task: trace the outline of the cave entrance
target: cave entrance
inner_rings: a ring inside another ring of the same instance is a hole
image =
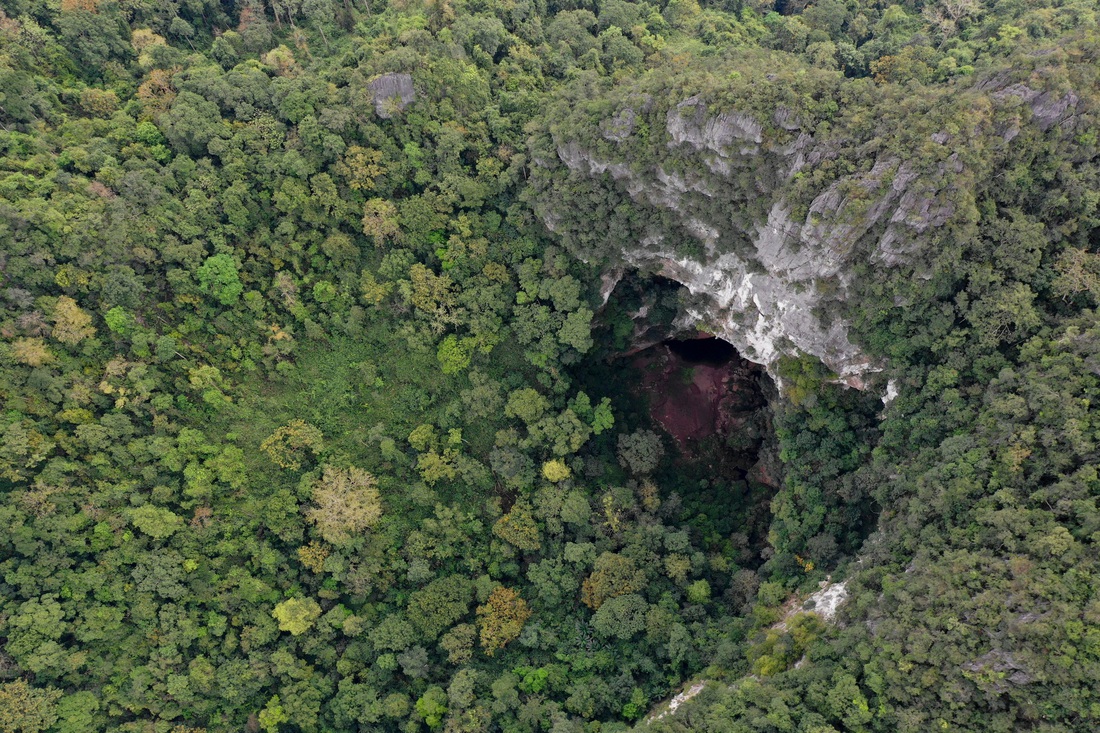
[[[767,546],[766,535],[771,522],[770,503],[780,478],[769,397],[775,397],[775,385],[762,367],[742,358],[731,343],[709,335],[699,337],[668,338],[631,355],[631,363],[641,377],[634,390],[647,406],[649,421],[668,435],[678,454],[658,476],[658,483],[682,502],[682,518],[715,542],[713,549],[724,553],[743,567],[757,567],[763,560],[760,550]]]
[[[670,350],[685,362],[691,364],[702,364],[715,367],[719,367],[739,358],[736,349],[729,343],[713,336],[704,336],[696,339],[668,339],[664,343]]]
[[[625,273],[607,295],[593,336],[598,348],[577,373],[588,394],[609,395],[615,407],[616,429],[624,433],[647,428],[662,433],[668,457],[651,477],[674,521],[696,529],[708,551],[724,555],[742,568],[757,568],[763,561],[771,519],[770,503],[781,480],[781,465],[772,423],[771,405],[778,397],[776,387],[762,366],[744,360],[731,343],[693,328],[691,294],[678,283],[663,277]]]
[[[650,417],[670,435],[685,458],[706,460],[709,464],[719,459],[728,467],[731,462],[746,469],[755,462],[767,400],[765,394],[767,376],[761,367],[742,358],[731,344],[713,336],[705,335],[698,338],[670,338],[633,354],[633,364],[642,374],[640,392],[647,399]]]

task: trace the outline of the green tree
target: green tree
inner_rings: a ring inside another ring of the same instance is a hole
[[[239,278],[238,266],[233,257],[227,254],[218,254],[207,258],[201,267],[197,270],[196,275],[203,292],[209,293],[222,305],[230,306],[235,304],[243,291],[243,286]]]
[[[492,530],[494,534],[520,549],[533,552],[541,548],[538,526],[535,521],[528,503],[522,500],[516,502],[512,509],[495,523]]]
[[[524,388],[512,392],[509,396],[505,411],[509,417],[518,417],[526,424],[530,425],[540,419],[545,413],[549,405],[549,401],[533,388]]]
[[[833,687],[828,691],[827,705],[832,717],[840,721],[846,729],[855,731],[864,730],[866,726],[873,718],[868,702],[856,681],[851,675],[838,671],[833,677]]]
[[[469,580],[461,576],[454,575],[434,580],[422,589],[410,594],[407,612],[408,618],[427,639],[434,639],[468,613],[473,594],[473,587]]]
[[[100,704],[94,693],[86,690],[61,697],[56,710],[58,719],[53,728],[60,733],[82,733],[100,727],[95,714],[100,710]]]
[[[185,90],[176,95],[171,107],[168,111],[158,117],[157,123],[169,143],[179,152],[196,157],[200,157],[207,154],[209,145],[213,139],[226,135],[224,124],[216,104],[192,92]]]
[[[627,639],[645,629],[648,605],[642,597],[636,593],[630,593],[608,599],[599,606],[592,618],[592,626],[600,636]]]
[[[311,598],[291,598],[276,605],[271,615],[278,621],[280,630],[287,631],[294,636],[298,636],[310,630],[321,613],[321,607]]]
[[[618,438],[618,455],[621,464],[636,475],[643,476],[650,473],[656,468],[664,454],[664,450],[660,437],[651,430],[642,429],[628,434],[620,434]]]
[[[582,602],[594,610],[599,609],[608,599],[636,592],[645,587],[645,573],[639,570],[632,559],[620,554],[604,552],[596,559],[593,572],[585,580],[582,585]]]
[[[459,624],[443,635],[440,641],[440,647],[447,652],[449,662],[458,665],[464,664],[472,658],[473,646],[477,636],[477,628],[472,624]]]
[[[0,733],[37,733],[50,727],[58,719],[57,704],[62,695],[62,691],[51,688],[36,688],[29,685],[25,680],[18,679],[13,681],[0,683]]]
[[[123,37],[119,21],[114,13],[106,12],[98,13],[79,7],[59,14],[56,20],[59,39],[77,63],[77,67],[87,78],[94,79],[105,73],[111,66],[112,61],[124,59],[132,52],[132,48]]]
[[[558,337],[562,344],[572,347],[582,354],[587,352],[591,347],[593,343],[591,336],[591,323],[593,316],[592,310],[583,307],[568,314],[558,333]]]

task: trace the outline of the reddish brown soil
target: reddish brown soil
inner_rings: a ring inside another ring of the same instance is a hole
[[[644,375],[640,389],[649,397],[651,417],[671,435],[685,452],[693,453],[705,439],[715,435],[726,435],[738,429],[763,402],[757,383],[759,367],[735,356],[728,362],[717,366],[706,363],[690,363],[674,352],[665,344],[659,344],[636,355],[632,363]]]

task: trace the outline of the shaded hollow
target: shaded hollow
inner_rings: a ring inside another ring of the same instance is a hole
[[[668,339],[635,355],[633,364],[643,373],[641,389],[648,399],[650,417],[673,438],[686,456],[713,458],[716,452],[722,455],[724,463],[731,462],[746,469],[755,462],[761,430],[761,410],[767,406],[763,381],[766,377],[761,367],[741,358],[732,345],[709,335],[694,339]]]
[[[692,339],[668,339],[664,343],[671,351],[686,363],[691,364],[702,364],[715,367],[719,367],[726,364],[739,357],[732,344],[712,336]]]
[[[671,493],[675,492],[682,502],[682,518],[717,540],[712,549],[724,553],[741,567],[756,568],[764,561],[763,549],[771,522],[770,502],[782,477],[768,397],[775,398],[775,387],[762,367],[743,359],[730,344],[705,335],[696,339],[668,339],[634,355],[633,364],[642,377],[636,388],[648,407],[648,417],[668,434],[676,448],[676,459],[667,465],[657,481]]]
[[[674,521],[693,528],[708,553],[721,555],[744,570],[758,567],[766,560],[767,534],[771,524],[770,503],[783,477],[770,405],[778,397],[776,387],[762,367],[743,360],[731,344],[691,329],[684,306],[693,298],[680,284],[662,277],[626,273],[617,281],[600,313],[594,338],[604,358],[585,360],[582,379],[588,394],[607,394],[614,403],[617,429],[625,433],[644,428],[662,432],[667,457],[649,479],[659,488],[662,507]],[[730,599],[739,606],[743,603],[735,593]]]

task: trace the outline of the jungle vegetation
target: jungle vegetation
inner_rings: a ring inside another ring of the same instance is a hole
[[[420,731],[784,731],[1088,731],[1100,728],[1100,478],[1097,474],[1100,384],[1100,171],[1097,147],[1100,39],[1091,0],[714,0],[244,0],[0,0],[0,732],[145,733]],[[975,175],[950,187],[954,217],[898,268],[865,265],[853,275],[860,295],[834,312],[900,388],[894,402],[838,385],[816,360],[791,358],[776,366],[785,386],[770,407],[782,479],[774,488],[686,461],[653,423],[617,355],[630,347],[631,307],[601,298],[601,271],[629,246],[639,212],[599,188],[539,172],[553,129],[596,140],[601,117],[623,93],[647,93],[666,106],[701,91],[747,112],[784,100],[821,134],[839,131],[837,153],[794,185],[810,191],[883,150],[934,167],[945,153],[927,137],[945,129]],[[1073,102],[1072,124],[1022,127],[1007,143],[982,94],[1007,79]],[[783,606],[827,577],[846,581],[850,596],[833,625]],[[699,676],[715,682],[676,715],[645,725],[649,709]],[[553,234],[536,212],[554,205],[587,236]]]

